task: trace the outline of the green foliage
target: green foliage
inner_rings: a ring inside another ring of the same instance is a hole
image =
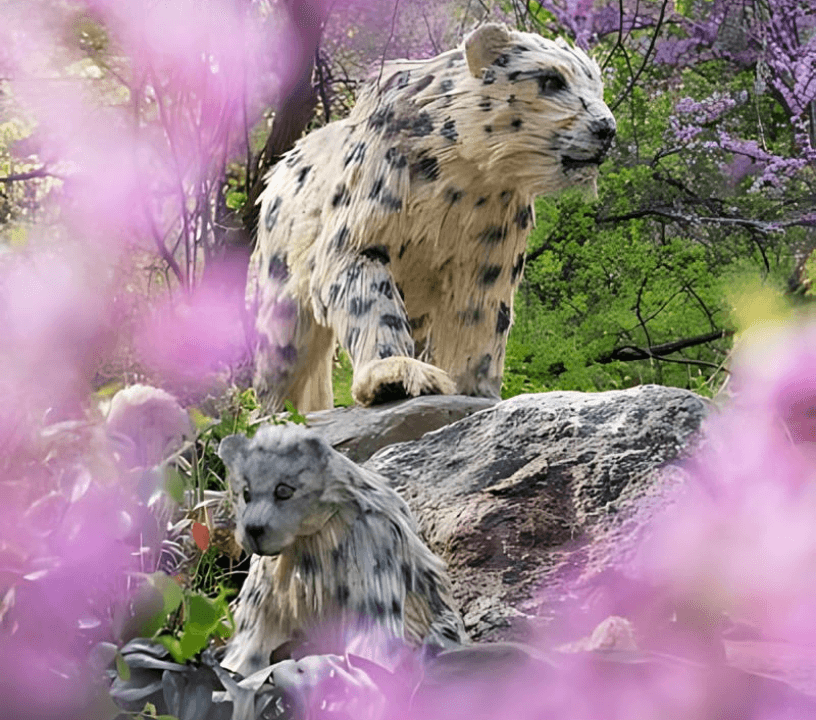
[[[686,234],[661,232],[666,229],[652,219],[630,218],[625,221],[603,222],[609,210],[623,214],[631,210],[631,200],[647,187],[643,166],[608,171],[600,202],[590,202],[577,193],[569,193],[556,200],[542,198],[537,205],[538,225],[530,239],[526,276],[515,302],[515,322],[508,343],[503,397],[525,392],[558,389],[591,391],[621,388],[643,383],[661,383],[710,393],[716,388],[720,369],[730,346],[730,338],[722,337],[656,357],[634,360],[625,358],[636,349],[662,348],[668,344],[733,330],[730,301],[735,287],[754,281],[782,288],[791,263],[781,254],[767,272],[763,255],[749,237],[735,232],[722,244],[709,246]]]
[[[515,300],[515,322],[508,341],[503,392],[505,398],[520,392],[561,389],[592,391],[628,387],[645,381],[683,387],[711,394],[724,379],[723,369],[737,325],[732,306],[742,287],[766,287],[781,295],[796,284],[796,259],[814,245],[805,227],[772,228],[813,191],[792,181],[783,191],[757,192],[754,171],[734,173],[731,163],[737,159],[716,147],[717,132],[722,129],[735,136],[751,137],[760,129],[766,150],[782,155],[793,146],[792,127],[781,106],[770,93],[755,95],[755,73],[716,59],[681,68],[647,62],[634,88],[625,92],[641,59],[617,48],[610,56],[615,37],[597,49],[599,57],[609,58],[605,76],[607,102],[615,108],[619,131],[610,157],[600,170],[597,201],[575,193],[537,201],[537,226],[530,239],[524,280]],[[713,97],[741,98],[702,129],[699,143],[676,143],[673,127],[684,119],[674,113],[678,101],[686,97],[702,100]],[[801,289],[788,300],[801,304],[811,300]],[[803,263],[805,279],[812,267]]]
[[[207,539],[186,578],[172,578],[160,571],[144,578],[134,597],[132,617],[127,620],[121,637],[139,636],[153,638],[165,646],[176,661],[183,662],[193,657],[213,639],[227,639],[234,629],[227,598],[235,593],[234,582],[221,549],[214,543],[209,543],[209,532],[203,531]],[[235,391],[227,398],[220,420],[213,419],[196,410],[190,412],[198,432],[194,441],[166,466],[164,491],[180,504],[195,505],[204,500],[204,490],[226,490],[226,470],[217,454],[220,441],[229,434],[242,433],[252,436],[263,421],[255,392],[251,390]],[[204,523],[210,508],[197,509]]]
[[[262,422],[258,415],[261,408],[254,390],[250,388],[242,391],[235,389],[228,399],[228,403],[222,414],[219,422],[210,429],[212,439],[219,441],[230,434],[242,433],[252,437]]]
[[[194,657],[207,646],[212,638],[227,639],[234,631],[234,621],[230,612],[228,598],[234,592],[222,587],[214,599],[199,593],[187,592],[184,596],[180,621],[171,626],[171,630],[157,635],[155,639],[167,648],[176,662],[182,663]]]
[[[144,583],[140,589],[140,596],[146,598],[156,598],[160,601],[153,615],[141,626],[139,634],[145,637],[154,637],[162,630],[181,605],[184,599],[184,593],[178,583],[162,572],[156,572],[146,577]]]
[[[179,720],[175,716],[163,714],[158,716],[156,707],[151,703],[146,703],[144,708],[141,713],[131,715],[132,717],[143,718],[149,718],[153,720]]]
[[[245,390],[234,389],[227,397],[220,419],[216,420],[193,408],[190,413],[198,433],[192,448],[192,459],[178,458],[179,466],[199,500],[203,498],[203,492],[208,489],[225,490],[226,470],[217,454],[218,447],[222,439],[233,434],[244,434],[251,438],[258,428],[266,419],[261,416],[261,408],[254,390],[250,388]]]
[[[352,379],[352,368],[350,359],[345,351],[338,349],[337,358],[333,364],[332,377],[334,396],[334,403],[335,407],[346,407],[354,404],[351,394]]]
[[[213,638],[226,639],[234,632],[234,623],[229,607],[229,597],[235,593],[234,589],[219,586],[214,597],[192,588],[184,588],[174,579],[160,571],[144,577],[133,601],[133,614],[125,631],[131,636],[152,638],[166,647],[176,661],[182,663],[190,659],[207,646]],[[118,652],[115,659],[117,673],[124,680],[129,679],[130,669]]]
[[[305,415],[301,414],[290,400],[286,400],[284,404],[285,411],[288,413],[287,418],[283,421],[279,421],[275,418],[272,419],[275,424],[284,424],[288,422],[294,424],[307,425],[307,419]]]
[[[242,191],[232,191],[227,194],[225,200],[227,207],[233,210],[238,210],[242,209],[247,199],[247,194]]]

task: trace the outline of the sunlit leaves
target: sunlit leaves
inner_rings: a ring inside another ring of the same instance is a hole
[[[177,662],[185,662],[206,647],[212,638],[227,639],[232,633],[234,628],[231,614],[229,610],[227,598],[230,593],[222,587],[217,597],[210,598],[200,594],[190,594],[185,598],[183,606],[183,624],[178,632],[159,635],[156,639],[167,648]]]

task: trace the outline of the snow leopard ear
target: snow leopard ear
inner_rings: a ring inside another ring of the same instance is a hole
[[[466,57],[470,71],[474,77],[481,78],[483,70],[488,67],[507,50],[511,42],[511,37],[508,30],[503,24],[489,23],[481,26],[468,35],[464,43]]]
[[[235,466],[240,458],[245,454],[249,441],[245,435],[234,434],[224,438],[219,445],[217,453],[226,466],[231,467]]]

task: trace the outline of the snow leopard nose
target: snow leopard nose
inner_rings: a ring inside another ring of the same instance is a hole
[[[261,537],[264,533],[265,529],[265,525],[248,524],[250,525],[245,525],[244,529],[246,534],[257,546]]]
[[[616,124],[614,118],[608,117],[602,117],[604,118],[592,120],[589,124],[588,129],[598,140],[602,142],[602,152],[605,153],[609,148],[616,133]]]

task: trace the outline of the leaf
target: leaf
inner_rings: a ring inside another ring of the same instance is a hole
[[[161,644],[168,650],[175,661],[181,664],[185,663],[188,658],[184,656],[178,639],[170,635],[161,635],[155,638],[156,641]]]
[[[189,600],[188,611],[188,619],[185,625],[185,630],[189,627],[198,628],[203,630],[208,633],[216,626],[220,618],[215,603],[205,596],[196,594],[191,596]]]
[[[196,544],[202,553],[206,552],[210,545],[210,532],[206,525],[195,521],[192,526],[192,535]]]
[[[106,384],[99,388],[94,394],[100,399],[106,399],[111,397],[124,387],[123,383],[119,381],[114,381]]]
[[[183,631],[179,641],[179,649],[184,662],[192,658],[207,645],[209,636],[201,631],[199,628],[190,628]]]
[[[205,431],[218,424],[217,420],[205,414],[197,408],[194,407],[189,409],[189,414],[194,424],[195,428],[198,433],[202,433]]]
[[[12,248],[21,248],[27,244],[28,236],[28,231],[25,227],[18,225],[13,225],[8,234],[10,244]]]
[[[184,498],[185,483],[183,478],[179,472],[173,467],[167,466],[165,469],[165,490],[170,497],[176,502],[180,504],[183,502]]]
[[[163,628],[169,616],[178,609],[183,599],[183,591],[177,582],[162,572],[157,572],[147,577],[147,582],[144,587],[148,589],[145,594],[149,594],[149,590],[161,600],[158,609],[154,610],[149,620],[140,625],[140,635],[147,637],[151,637]]]
[[[225,201],[228,208],[235,210],[241,209],[247,201],[247,197],[246,193],[239,191],[232,191],[227,193]]]
[[[162,591],[153,584],[148,577],[148,581],[141,584],[133,595],[131,607],[123,619],[120,635],[125,641],[137,636],[150,637],[162,627],[166,619],[167,614],[164,609],[165,602]]]
[[[183,601],[183,591],[176,579],[165,575],[162,572],[163,578],[159,587],[163,594],[164,602],[164,610],[168,615],[176,611]]]
[[[131,678],[131,670],[121,653],[117,652],[115,659],[116,668],[118,677],[123,681],[126,682]]]
[[[307,425],[307,418],[297,410],[290,400],[286,400],[284,405],[285,409],[289,414],[288,421],[296,424]]]

